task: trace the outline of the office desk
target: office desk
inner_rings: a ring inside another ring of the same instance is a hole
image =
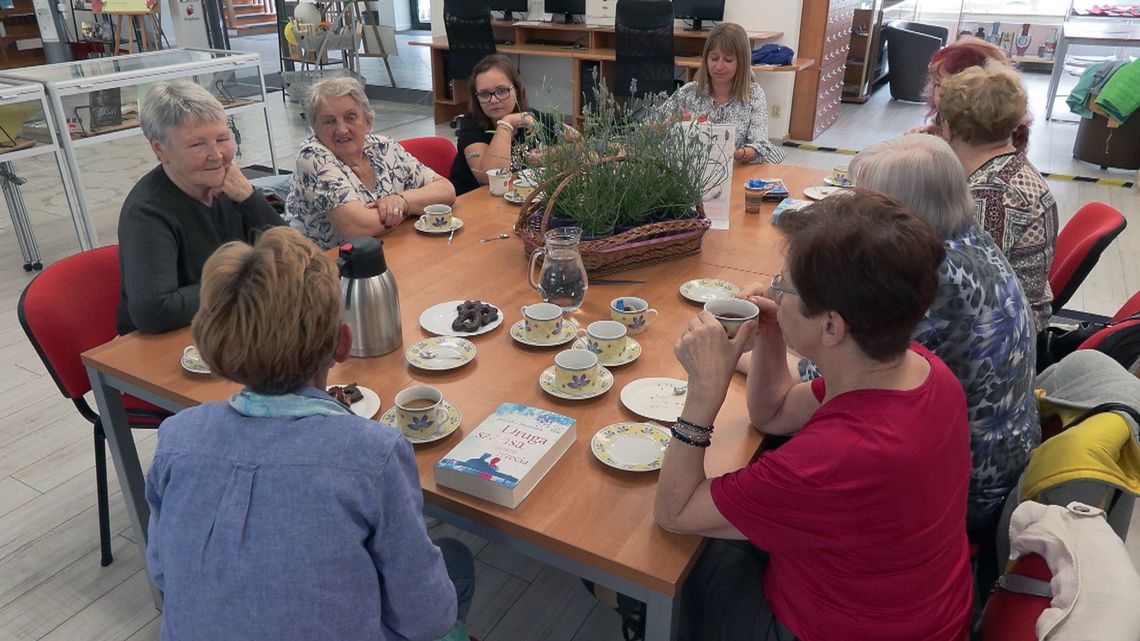
[[[1140,25],[1121,25],[1105,22],[1065,22],[1062,26],[1055,54],[1055,59],[1048,87],[1045,119],[1050,120],[1057,93],[1060,77],[1063,72],[1067,50],[1070,45],[1096,45],[1126,47],[1140,47]]]
[[[761,165],[736,168],[731,205],[731,232],[711,230],[704,237],[704,251],[691,257],[622,273],[621,278],[646,279],[645,285],[592,285],[574,318],[581,324],[608,317],[610,299],[629,293],[646,298],[661,314],[648,331],[636,337],[644,349],[638,361],[613,369],[616,385],[607,393],[586,401],[564,401],[545,394],[536,381],[561,348],[528,348],[511,340],[509,326],[521,318],[519,306],[539,300],[525,279],[528,262],[517,238],[481,244],[478,240],[512,230],[519,209],[481,189],[460,197],[453,210],[466,223],[449,247],[444,236],[419,235],[408,222],[385,237],[386,260],[400,286],[404,348],[382,357],[349,360],[332,368],[329,383],[357,382],[377,391],[387,409],[397,391],[413,383],[433,384],[464,413],[459,433],[415,448],[426,512],[561,569],[648,602],[647,640],[673,639],[680,588],[704,545],[702,537],[671,534],[655,525],[652,512],[658,474],[622,472],[602,465],[590,452],[590,439],[603,425],[639,418],[620,405],[620,391],[629,381],[649,376],[684,376],[671,348],[698,308],[678,295],[679,284],[696,277],[724,278],[741,285],[768,280],[781,264],[781,243],[769,223],[771,203],[758,215],[743,214],[743,184],[747,178],[781,176],[796,195],[807,185],[820,183],[826,172],[814,169]],[[192,341],[188,329],[157,335],[129,334],[84,354],[134,533],[144,561],[149,511],[145,501],[143,475],[118,392],[126,391],[170,410],[227,398],[239,387],[217,377],[188,374],[178,365],[182,349]],[[432,469],[437,461],[504,400],[550,409],[577,418],[575,443],[518,508],[511,510],[434,484]],[[456,370],[432,373],[411,368],[404,360],[403,350],[427,335],[418,325],[420,311],[441,301],[474,298],[490,301],[503,310],[505,323],[491,332],[471,338],[479,350],[473,362]],[[709,474],[720,474],[744,466],[758,447],[760,434],[749,425],[745,403],[745,381],[738,376],[717,419],[717,436],[705,462]]]

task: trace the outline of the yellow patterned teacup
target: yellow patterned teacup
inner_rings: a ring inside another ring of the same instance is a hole
[[[612,320],[619,322],[626,326],[629,335],[639,334],[647,330],[649,325],[658,317],[658,311],[649,307],[647,301],[641,298],[630,296],[615,298],[611,303],[611,316]]]
[[[579,349],[569,349],[558,353],[555,357],[554,371],[555,375],[554,384],[556,389],[563,393],[571,395],[593,392],[597,387],[597,380],[599,367],[598,356],[589,350]]]
[[[425,206],[422,217],[424,225],[429,229],[449,229],[452,221],[452,209],[449,205],[439,204]]]
[[[442,394],[436,387],[419,385],[406,388],[396,394],[394,401],[396,408],[396,427],[406,434],[413,437],[422,436],[438,431],[442,417],[440,417],[443,399]]]
[[[730,339],[734,337],[741,326],[746,322],[758,318],[759,308],[753,303],[747,300],[736,298],[728,299],[719,299],[708,301],[704,306],[705,311],[711,313],[724,328]]]
[[[602,320],[590,323],[587,328],[578,330],[578,334],[584,341],[588,350],[596,354],[601,362],[612,362],[619,358],[625,350],[627,345],[627,327],[620,322],[609,320]]]
[[[561,333],[563,321],[563,311],[560,306],[550,303],[537,303],[521,307],[524,320],[524,327],[523,332],[527,339],[540,343],[552,342]]]

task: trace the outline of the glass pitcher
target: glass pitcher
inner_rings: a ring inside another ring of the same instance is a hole
[[[528,273],[528,279],[531,286],[538,290],[544,302],[559,305],[564,312],[573,312],[581,306],[588,286],[587,274],[578,247],[583,230],[578,227],[561,227],[549,230],[544,234],[545,246],[537,249],[532,253]],[[537,282],[534,277],[535,265],[541,255],[543,259]]]

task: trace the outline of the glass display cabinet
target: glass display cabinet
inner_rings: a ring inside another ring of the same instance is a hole
[[[159,82],[185,79],[195,82],[206,88],[220,100],[228,116],[248,111],[261,110],[268,135],[271,160],[275,173],[277,165],[260,56],[254,53],[199,49],[170,49],[123,56],[85,60],[3,71],[0,78],[41,84],[46,94],[51,113],[50,121],[65,156],[78,209],[77,229],[82,249],[87,250],[98,245],[81,177],[82,171],[74,150],[90,145],[103,143],[139,133],[139,106],[149,88]]]

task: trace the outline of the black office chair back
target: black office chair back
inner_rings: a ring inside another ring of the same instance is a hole
[[[446,33],[448,40],[448,55],[447,80],[467,80],[476,64],[485,57],[496,52],[489,6],[484,0],[444,0],[444,20]]]
[[[652,93],[671,93],[674,89],[675,66],[674,59],[674,20],[672,3],[667,0],[618,0],[615,21],[616,43],[616,83],[614,95],[622,97],[639,97]]]

